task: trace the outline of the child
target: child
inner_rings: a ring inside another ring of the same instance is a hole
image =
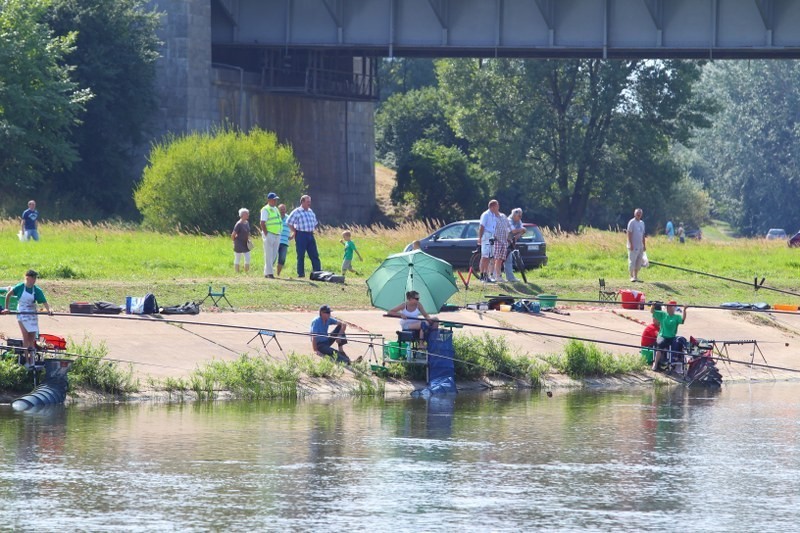
[[[358,251],[357,251],[355,243],[351,239],[351,231],[344,231],[342,234],[342,238],[340,241],[344,246],[344,253],[342,267],[342,275],[345,276],[347,271],[357,273],[353,270],[351,265],[354,253],[358,256],[359,260],[363,262],[363,259]]]

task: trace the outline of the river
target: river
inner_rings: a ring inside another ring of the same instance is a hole
[[[444,399],[315,399],[292,402],[152,404],[53,407],[34,413],[19,413],[0,405],[0,529],[26,531],[245,531],[368,531],[673,530],[705,531],[792,530],[797,527],[800,479],[800,383],[729,384],[716,393],[679,387],[569,392],[556,391],[552,398],[537,392],[466,394]]]

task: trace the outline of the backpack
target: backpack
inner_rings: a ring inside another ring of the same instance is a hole
[[[196,315],[200,313],[200,307],[197,303],[193,302],[186,302],[181,305],[165,307],[160,309],[160,314],[171,315]]]
[[[142,310],[142,314],[158,314],[159,310],[157,302],[155,296],[151,293],[147,293],[143,300]]]

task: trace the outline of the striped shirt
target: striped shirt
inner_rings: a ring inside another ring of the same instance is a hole
[[[284,216],[282,219],[282,229],[280,237],[280,244],[289,245],[290,229],[287,222],[289,216]]]
[[[293,210],[288,217],[287,224],[294,227],[296,231],[307,232],[313,232],[318,224],[317,219],[312,209],[303,209],[301,206]]]

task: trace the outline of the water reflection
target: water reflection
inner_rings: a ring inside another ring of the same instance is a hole
[[[450,530],[455,527],[490,530],[525,529],[674,529],[679,522],[701,530],[738,530],[759,527],[762,522],[785,529],[793,527],[800,476],[798,383],[728,386],[717,394],[678,388],[562,393],[551,398],[533,393],[496,393],[438,398],[341,399],[252,403],[245,402],[52,408],[19,414],[0,406],[0,520],[9,529],[52,529],[54,512],[60,528],[91,530],[343,530]],[[757,506],[752,504],[754,494],[765,494]]]

